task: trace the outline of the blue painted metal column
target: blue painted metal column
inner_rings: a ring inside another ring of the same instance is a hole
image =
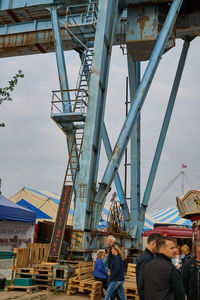
[[[63,46],[60,29],[59,22],[57,14],[57,8],[58,7],[54,6],[50,8],[51,15],[53,32],[56,55],[57,64],[59,79],[60,86],[61,90],[69,90],[67,73],[66,69]],[[68,102],[63,102],[63,111],[66,112],[71,112],[71,105],[69,101],[70,100],[70,96],[68,92],[63,92],[63,100]]]
[[[125,223],[126,227],[127,232],[129,228],[129,222],[130,218],[128,206],[125,197],[122,185],[119,174],[117,173],[114,180],[118,196],[122,209],[124,216]],[[108,134],[106,128],[105,124],[103,121],[102,133],[102,137],[104,145],[104,146],[108,160],[109,160],[112,154],[112,150]],[[101,138],[99,141],[99,147],[98,156],[96,160],[96,168],[94,182],[96,182],[97,178],[98,169],[99,165],[99,160],[101,144]],[[87,75],[89,71],[89,67],[86,63],[86,69],[85,71]],[[87,83],[89,86],[89,76],[87,76]],[[80,58],[82,61],[82,57],[80,54]]]
[[[124,218],[127,232],[129,230],[129,226],[130,216],[128,207],[126,199],[124,193],[122,185],[120,178],[119,173],[117,172],[115,177],[114,180],[117,192],[118,197],[121,205],[124,216]],[[112,150],[108,135],[105,124],[104,122],[102,130],[102,135],[103,141],[107,156],[108,160],[109,160],[112,154]]]
[[[60,87],[61,90],[69,90],[67,73],[66,69],[63,46],[60,29],[59,22],[57,14],[57,8],[58,7],[54,6],[50,8],[51,15],[54,40],[56,55],[57,64],[58,72]],[[67,102],[62,102],[63,112],[71,112],[71,108],[70,97],[69,92],[65,91],[66,92],[62,92],[62,100]],[[66,133],[67,135],[67,139],[68,151],[69,155],[71,153],[72,141],[75,139],[73,129],[73,122],[70,127]],[[72,174],[74,176],[77,163],[77,159],[78,160],[76,151],[72,151],[73,153],[73,160],[70,162]]]
[[[156,150],[151,168],[142,203],[139,216],[139,221],[137,235],[135,243],[135,246],[139,247],[139,242],[140,238],[143,228],[145,218],[145,214],[148,204],[155,177],[157,170],[162,151],[167,132],[172,113],[175,102],[183,71],[188,51],[190,43],[189,41],[185,41],[183,47],[176,74],[173,85],[168,104],[163,123],[159,138],[157,145]]]
[[[106,196],[108,194],[111,184],[118,169],[129,140],[131,136],[131,132],[134,126],[146,97],[148,91],[152,80],[158,66],[161,57],[164,51],[167,42],[177,17],[182,4],[182,0],[174,0],[170,7],[169,12],[155,46],[149,62],[141,82],[138,88],[127,117],[113,151],[112,156],[108,164],[105,172],[99,187],[97,194],[95,198],[96,205],[93,214],[100,217],[103,207]],[[98,225],[98,220],[95,221],[94,228],[96,229]]]
[[[96,190],[96,186],[94,182],[96,169],[96,163],[98,159],[99,144],[104,116],[105,102],[110,62],[111,52],[118,14],[118,0],[100,0],[99,3],[98,14],[95,37],[94,48],[94,54],[90,78],[88,94],[89,94],[88,104],[84,132],[80,165],[80,170],[78,176],[78,180],[76,204],[74,215],[74,229],[79,230],[92,229],[92,218],[96,217],[93,213],[93,200]],[[89,238],[85,232],[82,248],[86,249],[88,248]]]
[[[136,124],[135,124],[132,132],[130,141],[131,153],[130,157],[131,165],[131,175],[130,182],[131,186],[130,201],[130,209],[131,215],[130,226],[130,230],[131,236],[135,236],[136,231],[137,227],[137,223],[138,215],[140,207],[140,113],[139,115]],[[135,94],[140,82],[140,62],[133,61],[131,56],[128,51],[127,56],[128,69],[129,79],[130,99],[134,99]]]
[[[124,217],[126,228],[127,231],[129,228],[129,222],[130,218],[128,206],[125,197],[122,185],[119,174],[117,173],[114,180],[118,196],[122,209],[124,216]],[[112,154],[112,150],[109,138],[106,127],[105,122],[103,122],[102,133],[102,137],[104,145],[104,146],[108,160],[109,160]],[[98,167],[100,152],[101,143],[101,139],[100,138],[99,145],[99,149],[98,156],[96,164],[95,178],[94,181],[96,182],[97,177]],[[86,71],[90,70],[89,69],[88,65]],[[89,84],[89,76],[88,78],[88,86]],[[81,56],[80,57],[82,60]]]

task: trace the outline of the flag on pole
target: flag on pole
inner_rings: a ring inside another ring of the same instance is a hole
[[[184,169],[182,168],[187,168],[187,165],[184,165],[182,162],[181,164],[181,168]]]

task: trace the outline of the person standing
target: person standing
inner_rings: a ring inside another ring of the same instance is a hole
[[[116,238],[114,236],[110,235],[108,236],[107,237],[106,242],[109,247],[108,250],[108,257],[107,261],[108,269],[110,269],[112,261],[113,256],[112,253],[111,249],[113,244],[116,242]]]
[[[152,233],[154,234],[149,235],[147,242],[147,246],[145,250],[141,255],[138,260],[136,266],[136,280],[138,292],[140,299],[141,300],[145,299],[144,298],[144,271],[146,264],[150,262],[154,257],[154,255],[156,252],[156,243],[157,239],[161,237],[161,235],[157,233]]]
[[[123,286],[124,278],[124,255],[122,251],[119,246],[120,245],[114,244],[113,244],[111,249],[113,257],[112,260],[110,272],[110,283],[105,296],[105,300],[109,300],[109,299],[114,292],[116,291],[118,296],[121,300],[126,300],[126,299]]]
[[[195,241],[194,246],[194,251],[193,256],[188,257],[186,261],[184,263],[182,269],[182,278],[185,291],[188,300],[198,300],[200,291],[198,289],[198,285],[199,269],[196,262],[200,260],[200,245],[199,241]]]
[[[195,257],[192,257],[191,255],[191,257],[187,259],[187,261],[183,264],[182,271],[182,279],[186,295],[188,300],[198,300],[198,270]]]
[[[180,271],[181,271],[182,263],[182,257],[183,259],[181,248],[179,245],[175,248],[177,248],[175,254],[175,256],[172,260],[173,265]]]
[[[180,274],[176,267],[172,264],[171,259],[175,257],[176,247],[175,241],[168,237],[163,237],[158,239],[156,243],[157,250],[156,257],[150,262],[146,265],[144,275],[144,300],[164,300],[162,299],[171,300],[185,300],[185,296],[184,289]]]
[[[112,235],[108,235],[110,236],[107,236],[106,242],[109,247],[108,246],[107,252],[108,256],[107,254],[107,266],[110,271],[111,267],[112,261],[114,257],[112,253],[112,247],[116,242],[116,238]],[[115,300],[117,297],[117,300],[120,300],[120,298],[117,292],[117,290],[116,290],[112,293],[111,298],[111,300]],[[110,275],[107,280],[107,287],[109,286],[110,282]]]
[[[190,247],[186,244],[185,244],[181,247],[182,255],[182,266],[190,257],[191,259]]]

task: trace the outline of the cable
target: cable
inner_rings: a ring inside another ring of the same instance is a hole
[[[178,178],[180,176],[181,172],[179,172],[169,183],[166,187],[167,188],[165,188],[155,197],[150,200],[151,202],[149,206],[149,208],[152,208],[161,198],[164,194],[172,185]]]
[[[186,180],[186,181],[190,187],[192,190],[193,188],[193,187],[190,182],[187,175],[185,173],[184,175],[186,176],[184,176]]]

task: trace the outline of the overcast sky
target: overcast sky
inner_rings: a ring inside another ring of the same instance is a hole
[[[68,156],[65,137],[63,133],[50,118],[51,91],[59,89],[55,53],[0,59],[1,68],[0,79],[1,87],[5,86],[10,78],[21,68],[25,76],[19,83],[12,95],[13,103],[3,103],[0,107],[0,123],[5,122],[6,128],[0,127],[0,177],[2,181],[2,194],[8,198],[24,187],[60,193],[66,168]],[[155,181],[150,204],[150,212],[162,207],[175,207],[176,196],[181,196],[181,178],[179,177],[173,185],[163,193],[167,186],[180,171],[181,161],[189,167],[185,171],[185,191],[194,188],[200,187],[200,168],[199,151],[200,147],[199,132],[200,92],[200,79],[199,75],[200,65],[199,53],[200,47],[200,39],[196,38],[191,44],[176,102]],[[163,56],[142,110],[141,154],[141,170],[142,196],[146,184],[168,100],[183,42],[179,40],[174,48]],[[113,147],[124,121],[125,111],[125,81],[127,74],[126,56],[123,56],[119,47],[113,48],[106,108],[105,121]],[[80,63],[79,59],[75,52],[66,52],[65,56],[70,88],[75,88],[76,81]],[[107,163],[102,146],[102,160],[100,169],[99,180],[101,179]],[[124,170],[122,165],[120,172],[123,183]],[[142,63],[143,71],[147,63]],[[109,196],[111,197],[114,187]]]

